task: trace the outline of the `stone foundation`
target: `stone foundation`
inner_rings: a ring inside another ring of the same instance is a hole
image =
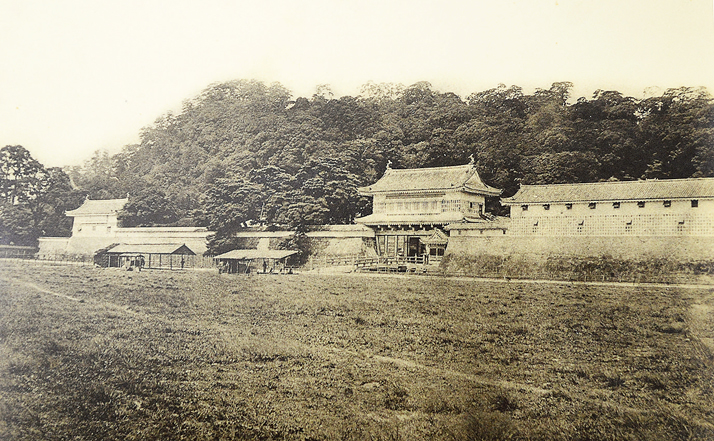
[[[714,260],[714,237],[665,236],[595,237],[591,236],[575,237],[517,237],[505,235],[499,236],[458,236],[451,235],[445,254],[463,255],[526,256],[546,258],[551,257],[599,257],[606,256],[623,260],[634,260],[665,259],[686,262],[691,261]]]

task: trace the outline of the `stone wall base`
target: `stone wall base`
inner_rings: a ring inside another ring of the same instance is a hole
[[[684,262],[708,260],[714,260],[714,237],[631,236],[613,237],[520,237],[503,235],[505,236],[451,236],[445,254],[462,255],[522,256],[541,257],[610,257],[615,259],[640,261],[655,259],[665,259]]]

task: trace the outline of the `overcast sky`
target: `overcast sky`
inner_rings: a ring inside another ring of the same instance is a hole
[[[279,81],[297,96],[311,96],[318,84],[330,84],[336,95],[356,95],[366,81],[409,84],[428,80],[437,90],[454,92],[463,97],[502,84],[522,86],[527,93],[561,80],[575,83],[574,95],[590,97],[597,88],[615,90],[640,98],[648,87],[658,87],[656,93],[678,86],[705,86],[714,94],[714,17],[712,0],[386,0],[162,1],[0,0],[0,145],[22,145],[46,166],[80,165],[94,150],[105,149],[114,154],[127,144],[138,142],[140,129],[215,82],[236,79],[256,79],[269,83]]]

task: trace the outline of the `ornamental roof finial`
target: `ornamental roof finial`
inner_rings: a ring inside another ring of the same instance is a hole
[[[470,160],[469,165],[473,165],[475,162],[474,156],[472,153],[469,157]]]
[[[386,169],[391,169],[392,161],[390,160],[387,161]]]

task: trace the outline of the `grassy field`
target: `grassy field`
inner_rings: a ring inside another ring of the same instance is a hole
[[[573,284],[495,283],[413,276],[295,275],[222,275],[198,272],[145,271],[140,273],[87,267],[26,265],[0,261],[0,440],[78,439],[127,440],[175,439],[424,440],[714,440],[714,359],[712,355],[714,292],[708,288],[589,286]]]

